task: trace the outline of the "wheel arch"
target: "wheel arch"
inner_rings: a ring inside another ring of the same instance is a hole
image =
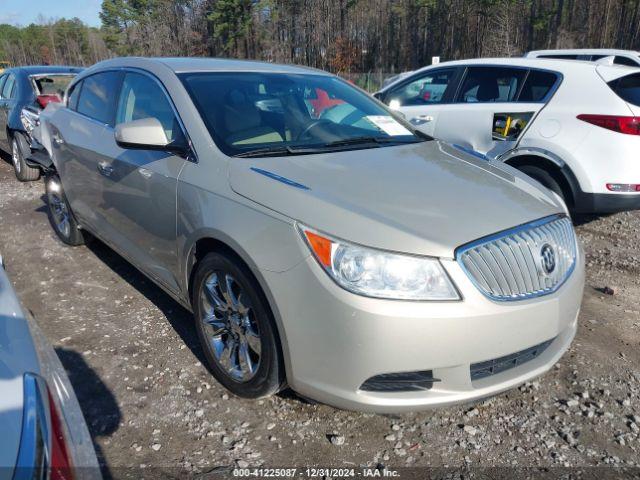
[[[214,231],[206,231],[194,236],[187,249],[184,249],[187,253],[183,262],[184,268],[184,278],[189,304],[191,304],[193,292],[193,279],[199,262],[209,253],[225,253],[239,260],[247,269],[259,286],[275,323],[275,330],[279,347],[283,356],[286,376],[291,370],[291,364],[286,333],[275,298],[260,270],[245,250],[235,241],[230,237],[222,232]]]
[[[511,156],[503,162],[517,169],[524,166],[533,166],[541,169],[545,171],[550,175],[560,184],[566,199],[570,201],[572,206],[576,204],[577,198],[581,189],[578,181],[571,169],[564,161],[552,155],[548,155],[537,153],[522,153]]]

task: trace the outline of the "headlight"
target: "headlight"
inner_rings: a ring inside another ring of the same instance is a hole
[[[459,300],[460,296],[438,259],[393,253],[353,244],[333,238],[302,225],[298,225],[301,234],[318,262],[336,283],[348,291],[369,297],[410,300]]]

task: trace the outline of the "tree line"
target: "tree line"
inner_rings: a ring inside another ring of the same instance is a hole
[[[98,28],[87,26],[77,19],[40,20],[35,24],[24,27],[0,25],[0,60],[16,64],[54,63],[88,65],[109,57],[127,55],[160,56],[206,56],[245,58],[306,65],[338,73],[357,72],[392,72],[410,70],[430,63],[433,55],[445,60],[475,57],[520,55],[530,49],[585,47],[609,47],[640,50],[640,0],[103,0],[100,15],[102,25]]]

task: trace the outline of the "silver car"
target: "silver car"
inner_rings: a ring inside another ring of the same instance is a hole
[[[254,398],[274,394],[288,385],[303,396],[344,408],[384,412],[410,410],[471,400],[504,391],[545,372],[560,358],[574,337],[583,287],[584,260],[564,205],[557,196],[508,166],[495,166],[448,144],[432,140],[363,92],[332,75],[307,68],[231,60],[122,58],[99,63],[76,77],[63,104],[49,106],[42,115],[40,137],[46,152],[46,188],[52,226],[65,244],[79,245],[92,235],[110,245],[195,315],[196,327],[211,371],[220,383],[239,396]]]
[[[100,479],[101,475],[90,435],[75,394],[66,373],[55,352],[31,315],[23,310],[4,270],[0,259],[0,479],[70,478],[81,479]]]

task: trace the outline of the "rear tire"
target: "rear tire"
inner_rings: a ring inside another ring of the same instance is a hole
[[[28,155],[30,151],[29,143],[23,134],[19,132],[15,132],[11,138],[11,152],[15,175],[18,180],[22,182],[39,180],[41,173],[39,169],[30,167],[26,164],[25,159]]]
[[[193,283],[192,302],[198,335],[211,372],[220,383],[235,395],[246,398],[258,398],[273,395],[285,386],[285,374],[283,361],[273,317],[260,287],[247,267],[235,256],[219,253],[209,253],[198,264]]]
[[[545,170],[535,166],[525,165],[517,168],[522,172],[536,180],[544,186],[559,195],[568,206],[569,204],[569,200],[560,183],[550,174]]]
[[[73,246],[81,245],[85,243],[85,237],[82,231],[81,231],[65,195],[58,175],[51,175],[45,179],[45,185],[48,207],[48,214],[49,220],[55,232],[62,242],[68,245]]]

